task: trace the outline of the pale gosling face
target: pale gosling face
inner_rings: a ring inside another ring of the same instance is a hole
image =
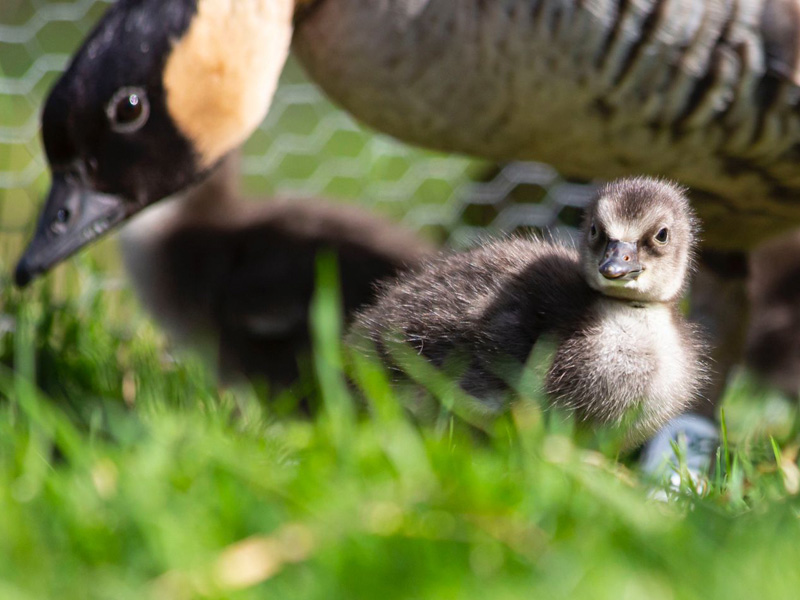
[[[693,251],[697,236],[697,221],[683,189],[671,183],[651,178],[640,177],[618,180],[605,186],[588,209],[584,223],[581,250],[583,268],[587,281],[591,287],[610,297],[641,302],[667,302],[682,294],[693,259]]]

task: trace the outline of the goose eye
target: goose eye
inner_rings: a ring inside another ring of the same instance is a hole
[[[149,116],[149,103],[145,92],[142,88],[125,87],[117,91],[109,103],[106,110],[112,130],[121,133],[129,133],[137,130],[145,124]]]
[[[656,241],[661,244],[666,244],[668,240],[668,229],[665,227],[661,228],[655,236]]]

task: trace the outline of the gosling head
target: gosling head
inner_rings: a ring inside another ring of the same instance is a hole
[[[23,285],[147,206],[201,180],[221,158],[240,145],[259,124],[267,110],[288,51],[292,28],[293,0],[270,2],[207,0],[119,0],[111,6],[77,53],[48,96],[42,116],[42,137],[53,180],[33,238],[19,262],[15,276],[18,285]]]
[[[640,177],[616,180],[604,186],[588,209],[583,225],[582,262],[585,275],[590,286],[607,296],[639,302],[665,302],[677,298],[684,289],[692,261],[698,230],[698,223],[683,188],[665,181],[651,178]]]

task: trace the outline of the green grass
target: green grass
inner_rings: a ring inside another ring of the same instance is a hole
[[[728,467],[702,496],[685,490],[666,503],[649,499],[653,488],[624,459],[617,460],[602,436],[579,439],[528,400],[479,434],[455,417],[419,425],[408,418],[380,370],[365,364],[356,369],[367,407],[354,400],[344,383],[336,322],[335,277],[326,270],[315,306],[320,410],[314,417],[278,413],[251,390],[219,390],[201,363],[173,357],[161,336],[138,312],[126,290],[103,289],[103,275],[85,258],[77,263],[73,283],[54,295],[47,283],[20,294],[4,282],[0,291],[4,330],[0,347],[0,599],[283,598],[635,598],[796,598],[800,577],[800,501],[797,494],[797,426],[794,409],[776,398],[748,401],[762,392],[753,382],[741,381],[727,401],[727,450],[719,460]]]

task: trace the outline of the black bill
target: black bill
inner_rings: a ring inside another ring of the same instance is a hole
[[[77,174],[55,172],[53,176],[51,187],[34,235],[18,263],[15,273],[15,281],[18,286],[25,286],[36,277],[72,255],[87,244],[106,233],[136,211],[135,204],[128,202],[117,196],[98,193],[87,186]]]
[[[620,279],[635,279],[643,271],[638,256],[638,246],[636,242],[625,242],[613,239],[608,241],[603,259],[598,268],[601,275],[607,279],[613,280]]]

